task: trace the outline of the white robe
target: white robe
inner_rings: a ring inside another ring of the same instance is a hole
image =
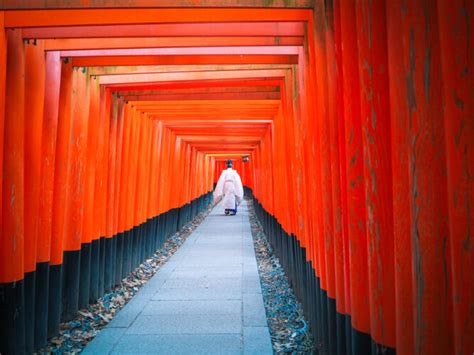
[[[214,201],[216,202],[223,195],[222,207],[225,209],[235,209],[237,204],[238,206],[243,199],[244,192],[242,184],[241,179],[237,171],[232,169],[233,168],[228,168],[222,172],[214,191]]]

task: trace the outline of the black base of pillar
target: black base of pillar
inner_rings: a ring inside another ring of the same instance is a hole
[[[43,347],[47,344],[48,316],[48,309],[49,287],[50,267],[48,262],[44,262],[42,263],[38,263],[36,269],[36,296],[35,319],[35,331],[34,348],[37,349]]]
[[[95,303],[99,297],[99,289],[100,267],[100,239],[96,239],[91,242],[90,246],[91,250],[90,253],[91,257],[90,258],[91,262],[90,267],[90,276],[89,299],[89,303]]]
[[[337,312],[336,315],[336,331],[337,349],[337,353],[340,354],[346,354],[346,333],[345,329],[346,325],[346,315]]]
[[[80,282],[78,300],[78,305],[79,309],[87,307],[89,303],[90,294],[91,260],[91,243],[83,243],[81,247],[80,258]]]
[[[351,328],[352,330],[351,318],[349,315],[345,315],[345,330],[346,334],[345,338],[346,342],[345,349],[346,349],[346,353],[351,354],[352,344],[352,333]]]
[[[25,352],[25,306],[24,281],[22,280],[16,282],[0,284],[0,354],[21,354]]]
[[[104,274],[104,291],[107,292],[111,290],[112,284],[113,272],[112,264],[113,246],[113,242],[112,238],[105,238],[104,242],[105,252]]]
[[[106,250],[105,243],[106,245],[106,240],[105,236],[100,238],[99,257],[99,277],[98,298],[102,297],[104,293],[104,288],[105,270],[106,260],[105,258]]]
[[[62,308],[62,269],[63,269],[62,265],[50,265],[49,280],[50,288],[49,286],[48,319],[48,337],[51,337],[55,335],[59,332],[59,326],[61,318]]]
[[[114,284],[120,284],[122,279],[123,256],[124,250],[124,233],[122,232],[123,233],[118,233],[116,237],[116,247],[115,268],[115,277]]]
[[[34,350],[34,339],[35,319],[36,289],[35,291],[36,281],[36,271],[25,273],[24,278],[24,289],[25,311],[25,351],[28,353],[32,353]]]
[[[128,230],[123,233],[123,258],[122,273],[121,277],[124,278],[131,272],[131,256],[132,252],[131,247],[131,232]]]
[[[369,334],[361,332],[354,328],[353,327],[351,332],[352,346],[352,354],[354,355],[358,355],[371,354],[371,338]]]
[[[64,251],[63,270],[63,277],[62,312],[61,321],[67,321],[73,319],[78,309],[79,299],[80,270],[80,265],[81,253],[79,249],[75,251]]]

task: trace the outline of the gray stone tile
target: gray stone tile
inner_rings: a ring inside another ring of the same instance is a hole
[[[242,268],[243,272],[246,273],[251,273],[258,274],[258,271],[257,264],[253,264],[249,263],[250,264],[244,264]]]
[[[224,334],[220,335],[210,334],[195,335],[189,334],[184,335],[128,335],[124,336],[112,354],[166,354],[187,355],[192,354],[200,355],[215,354],[230,355],[242,353],[242,343],[240,334]]]
[[[240,334],[242,330],[242,319],[241,315],[235,314],[231,314],[221,315],[217,314],[199,315],[189,315],[191,314],[179,315],[174,314],[172,315],[165,315],[143,316],[138,317],[132,325],[126,332],[128,334],[233,334],[231,333]]]
[[[87,354],[85,355],[96,354],[109,354],[112,350],[115,345],[119,342],[120,338],[125,334],[126,328],[111,328],[107,327],[107,328],[101,331],[88,345],[81,354]]]
[[[171,274],[169,278],[171,279],[188,278],[195,278],[208,277],[212,278],[241,277],[242,275],[242,270],[238,269],[222,270],[217,268],[211,269],[207,268],[207,269],[202,268],[200,269],[188,269],[184,270],[176,271]]]
[[[256,293],[260,294],[262,293],[260,279],[258,278],[245,278],[242,283],[243,287],[243,293],[245,293],[256,294]]]
[[[149,298],[141,297],[140,298],[138,294],[128,302],[126,306],[117,313],[108,326],[112,328],[125,328],[130,326],[135,320],[150,300]]]
[[[156,277],[158,278],[153,278],[142,287],[139,291],[137,295],[138,297],[138,295],[143,298],[146,298],[151,299],[151,296],[155,294],[164,284],[166,282],[167,278],[163,277]]]
[[[242,300],[242,290],[241,285],[240,287],[231,289],[222,288],[218,289],[211,289],[201,288],[191,289],[187,288],[175,289],[164,289],[164,288],[153,296],[152,300],[221,300]]]
[[[255,354],[262,355],[266,354],[270,355],[273,354],[273,351],[268,327],[244,327],[243,332],[243,341],[244,349],[243,353],[247,355],[251,355]]]
[[[183,264],[174,271],[181,271],[189,269],[194,269],[198,268],[203,269],[210,269],[213,271],[223,265],[223,259],[219,260],[220,259],[205,261],[201,261],[197,260],[190,260]],[[227,270],[232,269],[240,269],[243,265],[241,260],[235,261],[230,260],[226,265],[228,267]]]
[[[241,287],[242,283],[242,277],[235,277],[233,278],[203,278],[181,279],[170,279],[166,280],[162,287],[163,289],[170,288],[193,288],[191,289],[202,288],[212,289],[219,288],[237,288]]]
[[[243,318],[244,326],[266,326],[268,325],[264,306],[262,296],[261,294],[252,294],[244,293],[243,296]]]
[[[203,300],[181,301],[172,300],[170,301],[151,301],[146,305],[141,314],[144,315],[175,314],[190,315],[202,314],[206,315],[213,314],[236,314],[240,315],[242,312],[242,302],[239,300]]]

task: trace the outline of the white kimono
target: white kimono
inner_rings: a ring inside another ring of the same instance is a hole
[[[236,205],[239,205],[243,198],[244,193],[242,184],[241,179],[237,171],[232,169],[233,168],[228,168],[222,172],[214,191],[214,201],[216,202],[223,195],[223,200],[222,205],[224,209],[236,209]]]

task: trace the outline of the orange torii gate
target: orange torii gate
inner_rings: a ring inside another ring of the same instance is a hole
[[[96,300],[156,249],[168,235],[207,206],[215,178],[226,158],[233,158],[256,199],[258,214],[307,314],[320,351],[332,353],[470,353],[474,350],[472,217],[473,129],[472,23],[474,4],[462,0],[384,1],[261,0],[227,1],[224,7],[212,1],[128,1],[128,8],[120,8],[114,0],[57,2],[4,0],[0,5],[0,165],[2,171],[0,257],[0,353],[31,352],[45,344],[46,338],[56,333],[61,319],[68,319],[80,308]],[[251,157],[249,164],[240,162],[243,155]]]

